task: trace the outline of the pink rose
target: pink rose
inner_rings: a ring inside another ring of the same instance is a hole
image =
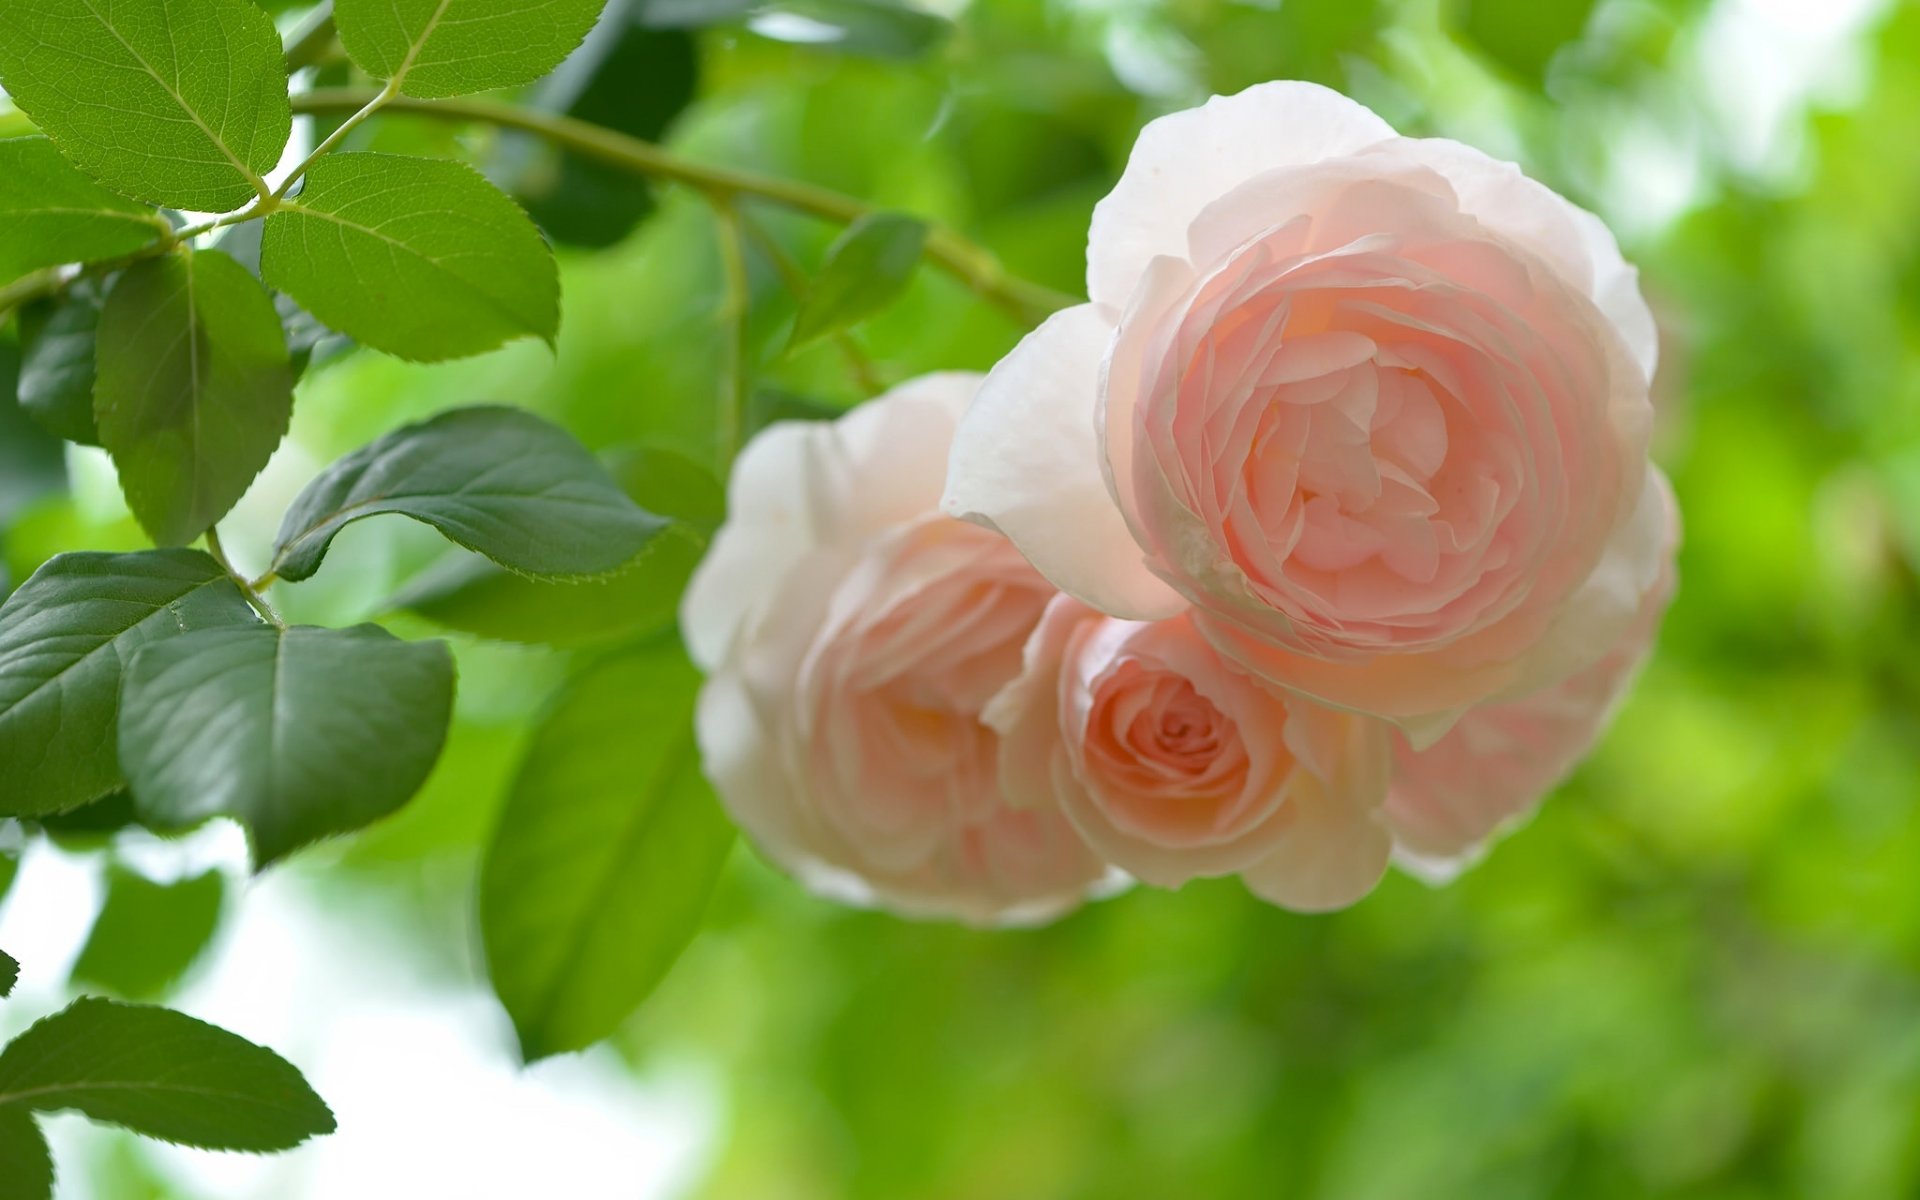
[[[1392,842],[1381,814],[1393,754],[1387,724],[1262,686],[1218,653],[1184,616],[1144,623],[1105,617],[1068,596],[1055,599],[1028,647],[1025,672],[989,705],[987,721],[1001,733],[1001,774],[1009,802],[1036,812],[1064,812],[1093,849],[1142,882],[1172,887],[1201,876],[1239,874],[1256,894],[1289,908],[1319,910],[1350,904],[1371,890],[1387,867]]]
[[[1005,532],[1060,589],[1111,615],[1148,620],[1186,611],[1207,639],[1260,676],[1340,706],[1393,719],[1425,743],[1474,703],[1523,696],[1585,667],[1628,626],[1660,571],[1658,489],[1646,460],[1656,333],[1632,271],[1599,221],[1506,165],[1452,141],[1403,139],[1365,108],[1317,85],[1267,84],[1149,124],[1115,190],[1096,208],[1089,241],[1089,303],[1055,315],[992,371],[956,437],[944,510]]]
[[[765,853],[817,890],[836,898],[982,922],[1043,919],[1075,905],[1107,872],[1059,814],[1016,810],[1003,802],[997,769],[998,735],[981,721],[982,708],[1021,668],[1022,648],[1054,591],[1003,537],[939,515],[938,505],[954,423],[980,382],[976,375],[944,374],[917,379],[829,424],[778,424],[753,439],[732,474],[729,517],[686,594],[680,619],[691,651],[710,676],[699,703],[697,733],[707,771],[729,812]]]
[[[1397,738],[1395,776],[1384,811],[1395,838],[1397,858],[1407,870],[1438,883],[1453,878],[1482,852],[1489,839],[1526,816],[1591,749],[1651,651],[1657,629],[1677,583],[1671,557],[1679,536],[1677,513],[1664,486],[1660,489],[1664,519],[1663,562],[1667,564],[1628,630],[1597,662],[1568,678],[1520,700],[1469,709],[1443,738],[1425,750],[1417,750],[1402,736]]]

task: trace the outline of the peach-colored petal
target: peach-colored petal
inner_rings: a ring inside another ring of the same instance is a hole
[[[1102,476],[1095,424],[1097,375],[1113,326],[1093,305],[1084,305],[1054,314],[990,372],[954,441],[943,508],[947,514],[1005,533],[1054,585],[1105,611],[1148,619],[1178,613],[1185,603],[1145,568],[1141,554]]]
[[[1184,256],[1187,225],[1206,204],[1251,176],[1276,167],[1309,164],[1354,153],[1368,144],[1394,136],[1392,128],[1363,106],[1327,88],[1305,82],[1285,81],[1255,85],[1233,96],[1213,98],[1203,106],[1159,118],[1144,127],[1115,189],[1095,208],[1089,238],[1088,287],[1093,302],[1123,309],[1148,262],[1157,255]]]

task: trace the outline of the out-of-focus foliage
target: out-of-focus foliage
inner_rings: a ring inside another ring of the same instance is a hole
[[[788,1198],[1274,1197],[1298,1200],[1813,1196],[1867,1200],[1920,1193],[1920,220],[1920,6],[1853,0],[1538,0],[983,0],[942,5],[937,39],[807,44],[788,11],[886,6],[650,2],[698,52],[693,103],[657,125],[684,155],[809,181],[967,231],[1028,279],[1076,291],[1089,210],[1115,179],[1137,127],[1156,113],[1269,78],[1317,78],[1367,101],[1405,131],[1474,141],[1597,209],[1619,230],[1664,326],[1656,455],[1672,473],[1687,520],[1680,593],[1654,661],[1601,750],[1531,823],[1456,884],[1438,891],[1399,877],[1351,911],[1321,918],[1280,913],[1227,884],[1134,891],[1039,932],[977,932],[837,909],[737,851],[704,931],[617,1043],[638,1070],[692,1058],[712,1063],[730,1114],[702,1196]],[[726,349],[720,267],[709,212],[683,190],[634,187],[620,223],[647,212],[630,237],[604,252],[563,251],[564,319],[554,355],[535,342],[432,368],[358,351],[317,368],[300,385],[293,440],[235,519],[260,562],[277,512],[319,465],[433,411],[487,400],[524,405],[560,421],[598,451],[652,446],[712,466]],[[425,942],[466,917],[457,892],[417,887],[423,859],[471,873],[532,725],[569,669],[594,653],[462,639],[460,705],[444,761],[419,800],[337,852],[349,886],[370,891]],[[1024,330],[934,270],[851,333],[880,379],[991,364]],[[347,530],[332,552],[340,568],[280,596],[290,620],[360,621],[448,567],[431,539],[397,521]],[[59,466],[0,471],[7,565],[16,583],[54,550],[142,544],[83,456],[72,496],[30,499]],[[767,254],[753,253],[750,348],[770,397],[817,412],[865,394],[838,338],[786,352],[798,301]],[[350,148],[459,154],[502,179],[528,170],[526,146],[488,131],[389,115],[352,135]],[[752,221],[811,275],[839,230],[752,205]],[[431,604],[397,627],[430,633]]]

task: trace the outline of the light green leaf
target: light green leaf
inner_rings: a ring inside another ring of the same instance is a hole
[[[523,410],[488,406],[454,410],[394,432],[332,465],[298,497],[285,516],[276,547],[273,572],[286,580],[304,580],[317,571],[332,539],[346,524],[383,513],[397,513],[427,523],[457,543],[518,572],[577,578],[607,573],[630,562],[667,524],[633,503],[592,455],[564,430]]]
[[[0,241],[0,284],[38,268],[72,262],[95,261],[131,253],[170,233],[170,226],[155,210],[124,198],[96,184],[69,164],[45,137],[0,140],[0,226],[8,231]]]
[[[100,318],[97,336],[95,415],[101,442],[112,455],[130,508],[157,544],[182,546],[200,536],[231,509],[267,462],[289,428],[292,400],[290,361],[278,315],[262,286],[230,257],[214,250],[166,255],[128,268],[112,289]]]
[[[0,999],[9,996],[18,979],[19,971],[19,963],[3,951],[0,951]]]
[[[108,795],[123,784],[115,750],[123,665],[143,645],[191,630],[255,622],[254,612],[213,559],[198,551],[164,550],[125,554],[70,553],[52,559],[0,606],[0,815],[38,815],[70,809]]]
[[[18,403],[42,428],[58,437],[84,445],[98,445],[99,439],[94,414],[96,334],[106,292],[90,280],[76,280],[58,299],[29,306],[20,314],[22,360],[18,388]]]
[[[184,975],[208,945],[217,929],[225,891],[224,877],[216,870],[168,884],[156,883],[125,867],[113,863],[108,870],[105,900],[71,973],[75,988],[105,991],[127,999],[154,999]]]
[[[409,643],[371,625],[345,629],[255,627],[207,630],[148,647],[132,660],[124,685],[119,747],[139,812],[160,824],[190,824],[218,814],[233,816],[246,826],[261,867],[316,839],[359,828],[404,806],[427,780],[445,742],[453,700],[455,666],[443,642]]]
[[[734,835],[702,775],[690,725],[699,676],[677,644],[667,643],[604,661],[576,680],[537,730],[483,861],[480,888],[481,931],[493,987],[515,1023],[523,1054],[530,1060],[583,1047],[608,1034],[654,989],[699,927]]]
[[[335,1129],[333,1115],[294,1068],[274,1053],[228,1032],[168,1009],[86,998],[35,1024],[0,1053],[0,1113],[14,1106],[43,1111],[74,1109],[97,1121],[121,1126],[152,1137],[200,1148],[262,1152],[287,1149]]]
[[[0,1163],[6,1168],[0,1171],[0,1200],[51,1200],[55,1175],[49,1150],[34,1118],[24,1110],[0,1109]]]
[[[470,167],[455,162],[371,153],[334,154],[315,164],[298,201],[267,218],[260,261],[265,280],[291,295],[323,323],[365,344],[409,360],[434,361],[476,354],[523,335],[553,340],[559,325],[559,281],[552,252],[522,209]]]
[[[919,263],[929,228],[923,222],[903,215],[883,213],[862,218],[847,229],[831,246],[825,263],[803,298],[790,342],[795,348],[852,324],[885,306],[903,291]]]
[[[271,18],[245,0],[12,0],[0,22],[0,84],[70,160],[106,186],[149,203],[202,212],[231,211],[265,189],[261,178],[275,166],[290,134],[291,118],[281,44]]]
[[[490,639],[560,646],[584,646],[656,632],[672,625],[680,596],[701,557],[707,538],[725,515],[725,493],[709,469],[673,452],[647,447],[625,451],[609,460],[610,471],[627,495],[649,511],[674,520],[631,566],[608,578],[575,583],[536,579],[514,574],[477,557],[459,556],[415,581],[391,602],[449,628]]]
[[[336,0],[335,17],[343,45],[354,62],[375,78],[392,81],[404,95],[438,98],[519,85],[547,74],[579,46],[598,18],[605,0],[348,0]]]

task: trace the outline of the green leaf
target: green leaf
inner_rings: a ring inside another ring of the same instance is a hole
[[[0,606],[0,815],[38,815],[70,809],[108,795],[123,784],[115,750],[123,665],[141,646],[192,630],[255,622],[254,614],[239,591],[210,557],[197,551],[165,550],[126,554],[70,553],[53,558]]]
[[[96,334],[106,292],[89,280],[76,280],[58,299],[34,304],[21,312],[22,360],[18,389],[19,406],[50,434],[84,445],[98,445],[99,439],[94,413]]]
[[[260,263],[266,281],[294,297],[325,324],[364,344],[408,360],[435,361],[480,353],[523,335],[553,340],[559,325],[559,281],[553,254],[522,209],[470,167],[453,162],[374,153],[333,154],[314,165],[298,200],[267,218]]]
[[[160,824],[188,824],[216,815],[232,815],[248,828],[261,867],[314,840],[362,827],[404,806],[425,782],[442,750],[451,716],[455,674],[451,653],[442,642],[407,643],[372,625],[343,629],[252,627],[200,631],[148,647],[134,658],[125,677],[119,748],[141,815]]]
[[[286,580],[304,580],[317,571],[335,534],[350,522],[394,512],[430,524],[453,541],[516,571],[538,575],[576,577],[603,574],[630,562],[667,524],[633,504],[595,458],[563,429],[520,409],[485,406],[453,410],[420,424],[404,427],[337,462],[303,491],[286,514],[276,546],[273,572]]]
[[[903,291],[919,263],[928,230],[924,222],[903,215],[883,213],[862,218],[847,229],[829,248],[827,259],[801,303],[790,343],[796,348],[852,324],[885,306]]]
[[[1544,4],[1536,0],[1456,0],[1451,7],[1458,33],[1472,46],[1531,86],[1542,87],[1551,62],[1562,47],[1581,38],[1598,0],[1566,0]]]
[[[182,546],[200,536],[232,509],[273,454],[290,425],[293,384],[286,343],[273,304],[261,286],[230,256],[211,250],[168,255],[131,266],[113,287],[99,321],[94,411],[101,442],[113,457],[129,507],[157,544]]]
[[[598,18],[606,0],[384,0],[336,0],[335,17],[342,43],[355,63],[375,78],[389,80],[405,95],[438,98],[520,85],[548,73],[579,46]]]
[[[218,927],[225,889],[224,877],[216,870],[168,884],[158,883],[115,863],[108,868],[105,901],[71,973],[75,988],[99,989],[130,1000],[156,998],[182,977],[206,948]]]
[[[666,643],[597,664],[573,683],[535,733],[483,862],[480,885],[481,931],[493,987],[512,1018],[528,1061],[583,1047],[608,1034],[653,990],[697,931],[734,834],[701,774],[690,723],[699,677],[677,644]]]
[[[674,520],[631,566],[608,579],[573,583],[535,579],[510,573],[478,557],[461,556],[419,578],[392,601],[392,607],[408,609],[448,628],[491,639],[568,647],[598,644],[663,630],[673,623],[680,596],[701,557],[708,537],[725,515],[725,493],[709,469],[673,452],[647,447],[626,451],[610,460],[610,470],[626,494],[645,509]]]
[[[0,1108],[0,1163],[6,1168],[0,1171],[0,1200],[51,1200],[55,1175],[49,1149],[33,1117],[25,1111]]]
[[[15,516],[47,494],[62,490],[66,484],[65,451],[59,440],[42,430],[14,401],[21,364],[20,348],[9,338],[0,335],[0,528],[12,522]]]
[[[0,999],[9,996],[18,980],[19,970],[19,963],[4,952],[0,950]]]
[[[140,201],[194,211],[223,212],[237,208],[264,189],[261,178],[276,165],[290,133],[291,121],[281,43],[270,17],[245,0],[14,0],[0,24],[0,84],[66,156],[101,183]]]
[[[323,362],[351,347],[351,341],[328,328],[290,296],[282,292],[274,292],[273,302],[280,319],[290,355],[292,372],[296,382],[317,362]],[[259,277],[264,221],[248,221],[223,229],[213,247],[232,256],[253,274]]]
[[[664,631],[673,625],[680,597],[704,553],[706,540],[681,527],[671,526],[652,542],[631,567],[607,578],[575,581],[541,580],[513,574],[477,557],[461,556],[427,573],[393,599],[391,608],[409,610],[446,628],[490,640],[571,648],[599,645]]]
[[[333,1115],[295,1068],[273,1053],[226,1031],[168,1009],[86,998],[32,1026],[0,1053],[0,1112],[16,1105],[39,1111],[75,1109],[92,1119],[172,1142],[208,1149],[263,1152],[287,1149],[335,1129]]]
[[[18,872],[19,860],[16,851],[0,849],[0,899],[4,899],[11,887]]]
[[[155,211],[102,188],[69,164],[44,136],[0,140],[0,223],[8,232],[0,242],[0,282],[7,282],[39,267],[112,258],[138,250],[170,232],[170,225]]]

